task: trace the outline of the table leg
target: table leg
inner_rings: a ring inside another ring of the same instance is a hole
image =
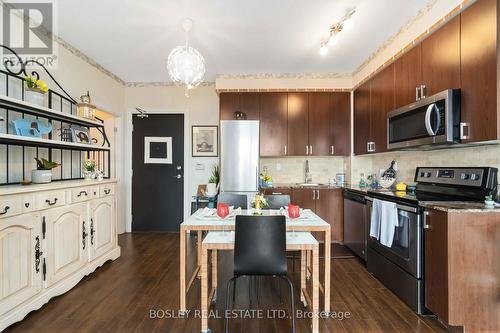
[[[187,234],[185,229],[181,228],[180,233],[180,265],[179,269],[180,279],[180,311],[185,313],[186,309],[186,292],[185,287],[186,289],[186,262],[185,264],[186,256],[186,236]]]
[[[310,251],[306,251],[306,277],[308,281],[310,279],[311,265],[311,253]]]
[[[312,260],[313,272],[312,277],[313,281],[312,286],[313,284],[312,310],[313,311],[312,328],[312,332],[315,333],[319,332],[319,245],[315,245],[313,248]]]
[[[202,250],[203,232],[204,231],[201,230],[197,231],[197,262],[199,267],[201,265],[200,260],[201,262]],[[200,274],[198,274],[198,278],[200,278]]]
[[[303,292],[306,288],[306,262],[306,253],[309,252],[305,250],[301,250],[301,263],[300,267],[301,273],[301,286],[300,299],[304,306],[307,306],[305,298]]]
[[[201,262],[201,267],[200,271],[201,279],[201,332],[207,332],[208,328],[208,266],[208,250],[205,248],[203,248],[201,258],[199,258]]]
[[[324,261],[325,259],[324,268],[325,277],[324,280],[324,311],[329,314],[330,310],[330,290],[331,268],[331,234],[330,230],[326,230],[325,235],[325,246]]]
[[[217,271],[218,266],[217,259],[217,253],[218,253],[216,249],[215,248],[212,252],[211,257],[212,255],[212,287],[215,290],[214,297],[216,300],[217,284],[218,286]]]

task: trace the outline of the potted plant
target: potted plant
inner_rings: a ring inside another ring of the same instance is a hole
[[[45,93],[47,93],[49,89],[44,81],[40,80],[33,76],[25,76],[26,90],[24,96],[25,101],[41,106],[45,106]]]
[[[37,163],[37,168],[36,170],[32,170],[32,182],[37,184],[42,183],[50,183],[52,179],[52,169],[60,165],[60,164],[41,158],[42,159],[35,158],[35,159]]]
[[[493,197],[491,193],[489,195],[485,196],[485,202],[484,200],[486,207],[494,207],[495,205],[495,200],[494,202]]]
[[[220,170],[218,165],[214,164],[212,168],[212,173],[208,181],[207,188],[207,196],[211,196],[211,197],[216,195],[218,191],[218,186],[220,179]]]
[[[93,160],[87,160],[83,162],[83,176],[85,180],[91,180],[95,178],[95,174],[96,162]]]

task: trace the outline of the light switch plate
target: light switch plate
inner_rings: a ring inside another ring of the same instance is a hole
[[[195,167],[195,170],[205,170],[205,164],[203,163],[197,163]]]

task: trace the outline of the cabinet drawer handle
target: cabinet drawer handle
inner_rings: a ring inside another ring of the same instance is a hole
[[[88,195],[86,191],[84,190],[82,191],[80,191],[78,195],[77,196],[77,197],[81,197],[82,194],[86,196]]]
[[[4,212],[0,212],[0,215],[3,215],[7,213],[7,212],[10,208],[10,206],[5,206],[4,210],[2,211]]]
[[[111,191],[111,189],[104,189],[104,193],[107,194],[109,194]]]
[[[50,206],[51,206],[57,203],[58,198],[54,198],[54,200],[52,203],[48,198],[45,202]]]
[[[23,205],[25,205],[25,208],[29,208],[30,204],[31,203],[27,202]]]

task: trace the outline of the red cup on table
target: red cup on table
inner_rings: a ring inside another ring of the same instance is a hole
[[[217,215],[221,218],[223,219],[228,216],[230,212],[229,211],[229,206],[226,204],[222,203],[218,203],[217,208]]]
[[[297,205],[289,204],[288,207],[288,214],[291,219],[294,219],[300,217],[300,207]]]

